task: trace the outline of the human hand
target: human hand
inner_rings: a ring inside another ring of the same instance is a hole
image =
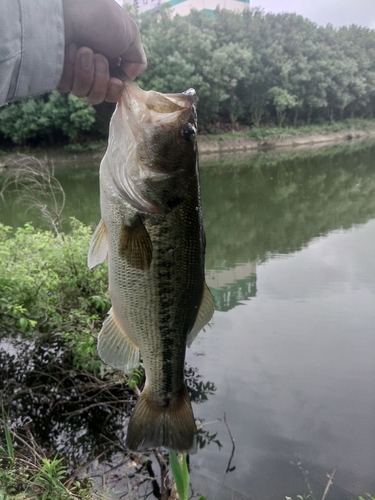
[[[140,39],[139,31],[136,24],[114,0],[63,0],[65,31],[65,56],[63,72],[57,89],[62,92],[70,92],[79,97],[85,97],[90,104],[97,104],[105,100],[115,102],[120,98],[123,88],[123,84],[119,79],[110,77],[109,66],[114,66],[119,64],[132,80],[146,68],[146,57]]]

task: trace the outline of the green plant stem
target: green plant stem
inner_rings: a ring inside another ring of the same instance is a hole
[[[186,453],[179,456],[174,451],[170,450],[169,453],[169,461],[173,476],[175,481],[178,494],[181,500],[188,500],[188,493],[189,489],[190,477],[187,464]]]

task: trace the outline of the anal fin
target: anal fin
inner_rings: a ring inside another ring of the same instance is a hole
[[[108,242],[106,228],[104,224],[103,220],[101,220],[96,228],[94,233],[91,238],[89,250],[88,255],[88,266],[90,269],[94,267],[104,261],[107,256],[108,250]]]
[[[108,316],[104,322],[98,338],[98,353],[101,359],[107,364],[115,368],[127,371],[135,367],[139,362],[139,349],[131,340],[126,333],[121,327],[116,319],[112,307]]]
[[[136,215],[129,224],[125,223],[122,225],[119,246],[119,253],[122,258],[126,260],[131,267],[145,271],[149,269],[152,259],[152,242],[140,216]]]
[[[214,299],[211,293],[209,288],[205,282],[204,284],[203,295],[196,320],[191,330],[188,335],[187,340],[187,344],[189,347],[196,337],[202,328],[209,322],[213,315],[215,307]]]

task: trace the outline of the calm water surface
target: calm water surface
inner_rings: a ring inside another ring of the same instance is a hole
[[[204,428],[217,437],[191,457],[192,485],[195,494],[203,494],[209,499],[281,499],[308,491],[300,467],[309,471],[310,485],[319,499],[327,481],[326,474],[337,468],[328,499],[347,499],[366,491],[375,492],[375,146],[325,150],[312,154],[261,157],[211,164],[206,161],[200,170],[207,241],[207,281],[216,299],[217,307],[211,326],[202,331],[187,354],[187,362],[197,367],[204,380],[212,382],[217,388],[205,403],[195,405],[195,415],[204,422]],[[96,224],[99,218],[98,176],[92,165],[84,167],[78,163],[59,171],[58,175],[67,195],[66,215],[73,215],[88,224]],[[2,208],[0,220],[16,226],[30,219],[30,214]],[[230,433],[235,441],[235,451],[231,460],[233,446]]]

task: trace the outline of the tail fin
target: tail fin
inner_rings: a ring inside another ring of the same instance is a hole
[[[127,433],[126,444],[129,449],[135,451],[143,451],[150,447],[155,447],[164,446],[179,453],[195,453],[195,441],[196,427],[190,401],[186,387],[185,387],[180,397],[170,402],[168,406],[163,406],[154,401],[147,392],[147,388],[143,391],[137,403],[129,424]]]

